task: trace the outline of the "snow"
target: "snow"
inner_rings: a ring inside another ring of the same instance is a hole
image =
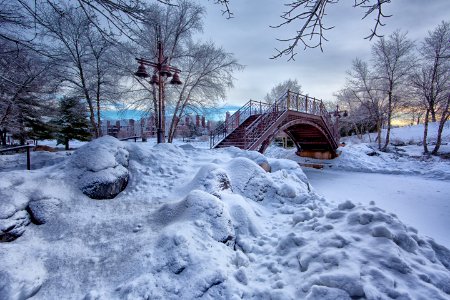
[[[434,238],[450,249],[450,236],[448,230],[450,226],[450,181],[407,175],[377,174],[357,172],[349,172],[332,168],[319,170],[313,169],[305,169],[305,173],[314,189],[328,200],[337,203],[348,200],[367,205],[373,202],[378,206],[399,216],[402,221],[418,229],[421,233]]]
[[[296,162],[286,159],[292,152],[271,148],[272,157],[233,148],[212,150],[199,148],[193,143],[187,145],[121,142],[107,136],[84,145],[70,155],[55,153],[61,160],[31,171],[8,169],[0,171],[0,225],[25,219],[30,210],[37,210],[45,222],[37,222],[22,226],[23,234],[13,241],[0,243],[0,299],[49,299],[60,298],[93,299],[423,299],[448,299],[450,294],[450,251],[439,243],[445,242],[441,234],[425,236],[414,221],[403,222],[382,201],[371,202],[362,194],[354,196],[346,189],[342,199],[329,199],[317,174],[313,174],[311,182]],[[449,193],[445,161],[436,159],[426,162],[431,175],[419,172],[411,155],[401,157],[405,160],[384,173],[380,156],[366,156],[367,145],[354,143],[355,158],[333,162],[331,171],[340,166],[338,176],[344,176],[348,170],[364,165],[383,174],[351,173],[363,178],[363,174],[395,177],[394,173],[405,174],[418,180],[402,186],[413,191],[439,189],[443,196]],[[129,176],[127,187],[113,199],[100,201],[91,199],[83,193],[81,183],[90,173],[112,172],[116,168],[125,169]],[[444,210],[446,203],[443,199],[429,206]],[[388,163],[400,160],[392,153],[384,158]],[[336,175],[326,169],[324,178],[331,180]],[[361,191],[376,197],[377,191],[367,188]],[[1,232],[7,232],[9,226],[0,226]]]

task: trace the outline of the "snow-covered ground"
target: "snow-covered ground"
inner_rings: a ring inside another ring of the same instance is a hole
[[[348,200],[357,203],[369,205],[372,200],[377,206],[394,213],[404,222],[418,229],[421,233],[432,237],[450,249],[450,182],[446,181],[427,178],[423,178],[419,176],[365,173],[326,169],[319,170],[306,167],[304,170],[311,184],[319,194],[323,195],[326,199],[338,203]]]
[[[441,245],[440,234],[432,235],[417,222],[396,217],[385,204],[390,201],[375,200],[375,205],[364,194],[356,195],[347,190],[348,197],[327,199],[327,191],[317,173],[308,172],[317,186],[311,183],[296,162],[267,156],[234,148],[208,150],[205,142],[197,149],[195,143],[174,145],[146,143],[120,142],[110,137],[105,137],[82,146],[75,152],[46,154],[56,156],[52,164],[43,164],[30,172],[9,167],[0,171],[0,239],[13,241],[0,243],[0,299],[142,299],[450,299],[450,250]],[[340,170],[337,176],[353,175],[341,171],[367,166],[359,172],[368,171],[401,175],[389,175],[393,185],[401,185],[392,179],[407,173],[412,182],[405,185],[421,190],[419,183],[428,179],[430,194],[445,193],[448,186],[448,162],[435,158],[427,161],[422,158],[391,153],[368,156],[365,151],[372,146],[353,142],[342,149],[342,155],[326,168]],[[93,187],[100,186],[109,191],[122,187],[125,181],[127,187],[112,200],[93,200],[86,195],[98,195]],[[272,148],[268,156],[290,157],[293,151]],[[434,210],[449,209],[443,198],[432,205]],[[425,200],[417,199],[413,202],[419,209],[426,209]],[[429,172],[421,172],[417,164],[423,164]],[[399,163],[385,172],[384,168],[394,162]],[[363,189],[368,193],[375,191],[376,187]],[[333,173],[322,171],[331,180]],[[7,159],[0,155],[0,166]],[[15,155],[16,161],[24,157]],[[44,154],[32,153],[37,157]]]

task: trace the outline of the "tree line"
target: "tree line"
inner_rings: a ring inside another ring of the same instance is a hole
[[[436,155],[441,145],[444,126],[450,115],[450,22],[442,21],[437,27],[430,31],[423,41],[414,42],[408,38],[407,34],[398,30],[386,37],[382,37],[373,44],[370,60],[366,61],[359,58],[354,59],[348,74],[345,87],[336,94],[339,105],[349,111],[349,117],[341,120],[341,124],[343,133],[353,133],[360,136],[365,133],[371,131],[377,132],[377,141],[379,149],[383,151],[387,151],[391,140],[392,119],[400,115],[409,116],[411,124],[424,122],[423,141],[423,153]],[[432,150],[428,148],[427,142],[429,122],[438,122],[437,139]],[[382,127],[386,127],[386,134],[382,137]]]

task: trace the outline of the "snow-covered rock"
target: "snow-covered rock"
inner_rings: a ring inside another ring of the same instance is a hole
[[[126,188],[129,178],[128,166],[129,154],[122,142],[110,136],[105,136],[83,146],[75,152],[71,159],[73,163],[81,172],[78,176],[79,180],[78,185],[82,192],[93,199],[111,199],[115,197]]]
[[[34,223],[39,225],[48,222],[59,209],[61,204],[60,200],[56,198],[44,198],[39,200],[30,201],[29,205],[27,210],[31,217],[31,219]]]
[[[0,242],[9,242],[14,240],[21,236],[25,232],[26,226],[30,224],[30,218],[28,213],[24,210],[19,210],[8,218],[4,219],[0,219]]]

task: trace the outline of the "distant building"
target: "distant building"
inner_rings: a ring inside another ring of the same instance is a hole
[[[110,135],[120,139],[134,136],[145,137],[156,137],[157,129],[154,116],[153,115],[147,118],[142,118],[138,121],[133,119],[117,120],[107,120],[101,122],[101,126],[103,135]],[[188,137],[202,135],[208,135],[216,122],[208,120],[207,121],[205,116],[195,115],[195,122],[191,116],[187,116],[183,119],[179,120],[174,137]],[[166,120],[166,130],[169,130],[171,120],[170,118]]]

